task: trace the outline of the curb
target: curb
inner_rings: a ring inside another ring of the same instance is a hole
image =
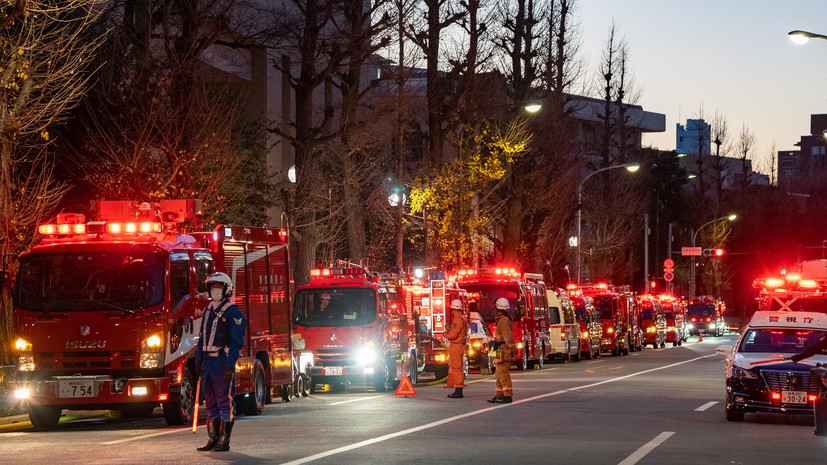
[[[59,420],[61,422],[90,418],[103,417],[108,416],[108,410],[77,411],[71,410],[64,410]],[[4,417],[0,417],[0,431],[22,427],[27,427],[31,426],[28,414],[21,414]]]

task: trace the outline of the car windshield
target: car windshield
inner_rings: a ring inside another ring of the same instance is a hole
[[[688,307],[687,313],[689,316],[700,317],[709,317],[716,316],[716,310],[714,305],[710,304],[693,304]]]
[[[157,252],[147,252],[133,253],[127,250],[122,251],[53,253],[28,255],[21,260],[15,295],[16,306],[25,310],[46,312],[51,311],[67,312],[78,311],[123,310],[127,311],[159,305],[164,299],[165,255]]]
[[[478,285],[471,284],[462,286],[470,293],[474,293],[478,294],[478,302],[471,302],[471,311],[478,312],[486,323],[495,323],[497,311],[495,305],[496,300],[500,298],[504,298],[508,300],[512,318],[515,316],[515,310],[519,302],[518,288],[514,285]]]
[[[739,352],[764,352],[792,354],[801,352],[820,340],[826,331],[820,330],[778,329],[750,329],[744,336],[740,345]]]
[[[376,292],[373,288],[361,287],[354,287],[350,288],[318,288],[301,290],[297,292],[295,302],[293,320],[295,324],[307,327],[327,327],[360,326],[372,323],[377,317],[377,305]]]
[[[665,318],[670,319],[674,319],[675,317],[675,313],[672,311],[665,311],[664,314]]]
[[[612,299],[609,297],[602,298],[596,297],[594,301],[595,306],[598,310],[600,314],[600,319],[614,319],[614,314],[612,308]]]
[[[641,319],[650,320],[654,319],[654,311],[652,307],[650,306],[642,306],[640,310],[640,313]]]

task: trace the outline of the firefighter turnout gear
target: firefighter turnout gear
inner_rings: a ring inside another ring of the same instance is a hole
[[[200,450],[229,451],[229,442],[235,415],[235,365],[245,341],[244,336],[247,324],[246,319],[240,310],[225,297],[221,300],[215,300],[206,307],[202,318],[196,355],[196,366],[201,368],[201,381],[207,414],[209,442]],[[224,273],[217,273],[210,276],[207,281],[211,289],[223,288],[222,296],[232,292],[232,286],[219,277],[216,283],[210,281],[215,276]],[[218,431],[213,422],[220,422]],[[216,442],[214,435],[219,436]]]
[[[466,386],[464,379],[463,363],[466,349],[466,345],[469,328],[468,323],[462,314],[462,303],[458,298],[451,302],[452,316],[452,321],[448,331],[445,336],[449,343],[449,373],[446,387],[451,388],[456,388],[454,392],[448,395],[449,398],[463,398],[462,390]]]
[[[500,344],[499,347],[502,352],[502,357],[501,362],[496,365],[496,395],[488,402],[503,403],[510,403],[512,400],[512,383],[509,371],[513,358],[517,350],[517,346],[513,336],[513,323],[508,311],[508,301],[502,298],[497,300],[496,305],[498,312],[496,316],[496,329],[495,340]]]

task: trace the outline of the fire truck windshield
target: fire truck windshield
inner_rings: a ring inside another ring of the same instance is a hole
[[[609,297],[603,298],[599,297],[595,297],[594,303],[600,314],[600,319],[614,319],[614,313],[612,307],[612,299]]]
[[[476,303],[472,302],[470,310],[478,312],[486,323],[492,323],[496,321],[496,317],[497,311],[495,305],[496,300],[500,298],[504,298],[508,300],[512,317],[513,319],[515,315],[515,309],[519,302],[519,297],[517,285],[496,285],[484,284],[486,285],[463,284],[462,287],[470,293],[478,293],[479,298]]]
[[[349,326],[361,326],[372,323],[377,317],[376,304],[377,306],[376,292],[373,288],[359,287],[349,288],[322,288],[304,289],[297,292],[293,318],[295,324],[306,327]]]
[[[690,304],[688,308],[687,312],[689,316],[700,317],[717,317],[715,305],[711,304]]]
[[[159,305],[164,299],[165,254],[146,252],[133,253],[126,250],[101,252],[75,252],[35,254],[24,257],[21,261],[15,294],[15,303],[19,308],[32,311],[49,312],[120,310],[130,313],[134,310]]]
[[[803,331],[799,329],[778,329],[780,328],[766,329],[757,328],[750,330],[743,338],[741,343],[740,352],[759,352],[782,353],[798,353],[803,351],[820,340],[825,331],[809,330]]]

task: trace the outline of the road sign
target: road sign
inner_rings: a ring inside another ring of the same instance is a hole
[[[665,272],[664,275],[664,280],[668,282],[670,282],[674,280],[674,272]]]
[[[684,256],[701,256],[702,254],[702,247],[682,247],[681,251],[681,255]]]
[[[675,264],[674,260],[670,259],[666,259],[665,261],[664,259],[664,268],[674,268]]]

